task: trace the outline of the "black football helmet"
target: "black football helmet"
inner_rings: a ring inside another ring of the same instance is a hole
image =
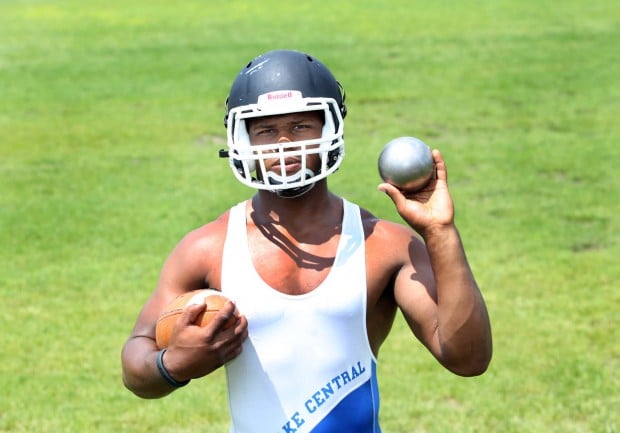
[[[222,153],[224,157],[228,157],[230,165],[237,179],[252,188],[270,190],[284,197],[296,197],[308,191],[316,182],[337,170],[344,156],[343,121],[346,114],[344,89],[325,65],[315,58],[302,52],[287,50],[276,50],[260,55],[249,62],[239,73],[233,83],[226,102],[225,125],[227,129],[228,151]],[[319,111],[323,113],[324,123],[321,139],[258,145],[250,145],[245,119],[307,111]],[[297,173],[287,173],[283,162],[277,173],[266,171],[264,160],[270,158],[284,159],[292,156],[301,157],[304,165]],[[305,155],[320,154],[321,166],[317,174],[305,166]],[[255,175],[260,169],[260,176]]]

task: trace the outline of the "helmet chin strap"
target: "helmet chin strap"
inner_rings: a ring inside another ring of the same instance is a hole
[[[299,172],[286,178],[271,172],[267,173],[269,179],[269,183],[272,184],[277,185],[285,183],[285,180],[289,182],[298,182],[304,175],[306,179],[310,179],[315,176],[314,172],[311,170],[306,168],[304,172]],[[274,193],[278,196],[284,198],[296,198],[303,195],[312,189],[315,183],[313,182],[303,186],[286,189],[274,190],[270,190],[270,192]]]

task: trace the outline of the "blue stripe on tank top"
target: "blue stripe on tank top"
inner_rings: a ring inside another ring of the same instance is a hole
[[[338,403],[322,421],[312,429],[311,433],[381,433],[378,417],[379,407],[379,397],[375,365],[373,362],[373,373],[369,380]]]

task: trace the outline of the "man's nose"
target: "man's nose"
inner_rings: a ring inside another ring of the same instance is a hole
[[[281,134],[280,132],[277,142],[278,143],[292,142],[293,141],[290,137],[287,132],[283,132]]]

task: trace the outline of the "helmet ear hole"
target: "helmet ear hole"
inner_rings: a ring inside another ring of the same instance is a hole
[[[341,153],[341,149],[335,149],[328,152],[328,156],[327,167],[331,167],[337,162],[340,157]]]
[[[253,159],[249,159],[241,158],[238,151],[236,149],[232,152],[234,156],[231,156],[231,161],[237,171],[243,176],[251,176],[252,173],[256,171],[256,163]],[[245,168],[244,165],[244,159],[245,161]]]

